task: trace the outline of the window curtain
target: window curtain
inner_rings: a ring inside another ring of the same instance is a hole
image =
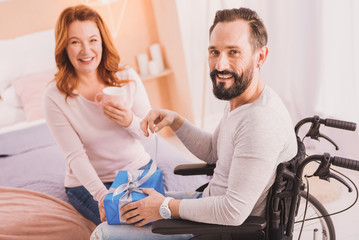
[[[227,8],[248,7],[256,11],[263,20],[268,32],[269,39],[268,43],[269,51],[268,58],[261,70],[261,75],[265,83],[271,87],[280,95],[287,107],[295,123],[301,119],[316,114],[326,118],[337,118],[352,121],[359,122],[359,61],[359,1],[351,0],[295,0],[291,1],[279,0],[177,0],[177,4],[191,89],[196,125],[211,131],[215,128],[222,115],[225,102],[218,100],[213,96],[207,61],[208,31],[213,21],[215,12],[220,9]],[[352,147],[344,146],[352,154],[358,155],[355,150],[359,143],[359,134],[350,133],[351,138],[344,133],[346,139],[340,139],[337,145],[349,144],[347,138],[351,140]],[[330,135],[335,139],[343,135],[341,131]]]

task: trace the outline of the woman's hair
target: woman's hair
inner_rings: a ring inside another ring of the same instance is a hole
[[[69,7],[63,10],[57,21],[55,29],[55,38],[56,42],[55,53],[55,59],[58,71],[55,75],[55,79],[58,89],[66,95],[66,99],[77,95],[73,91],[76,87],[78,83],[76,72],[68,57],[66,49],[68,41],[68,32],[70,24],[76,21],[93,21],[97,26],[101,35],[102,41],[102,58],[98,67],[98,73],[99,75],[106,85],[117,86],[121,86],[130,81],[128,80],[119,80],[116,75],[116,72],[123,70],[119,67],[120,57],[115,47],[110,33],[106,25],[99,14],[96,11],[89,7],[84,5],[77,5],[79,6]]]
[[[213,24],[210,29],[209,34],[210,36],[215,26],[220,22],[230,22],[242,19],[243,20],[247,21],[250,27],[251,31],[250,39],[249,40],[253,51],[254,51],[266,45],[268,40],[267,32],[263,22],[259,17],[256,12],[248,8],[234,8],[232,9],[226,9],[217,11],[215,17]]]

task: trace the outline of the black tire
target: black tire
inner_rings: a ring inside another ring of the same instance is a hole
[[[317,239],[324,240],[335,240],[335,230],[334,225],[326,209],[315,197],[308,193],[308,205],[303,228],[300,239],[305,240],[313,239],[315,234],[317,235]],[[304,211],[306,204],[307,192],[302,191],[298,213],[295,219],[294,229],[293,236],[293,240],[298,239],[300,232],[301,226],[303,221]]]

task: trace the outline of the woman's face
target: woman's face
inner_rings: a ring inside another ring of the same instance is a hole
[[[102,57],[102,41],[100,33],[98,28],[95,22],[91,21],[79,21],[77,20],[70,24],[68,32],[68,37],[66,50],[68,55],[69,59],[78,75],[86,75],[96,73]]]

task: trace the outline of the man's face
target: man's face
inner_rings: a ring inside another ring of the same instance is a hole
[[[249,41],[250,31],[248,23],[242,20],[238,20],[233,22],[222,22],[217,24],[210,37],[210,45],[208,49],[209,53],[208,61],[211,74],[210,74],[213,84],[213,91],[216,97],[223,100],[229,100],[242,94],[248,87],[252,80],[255,63],[254,55]]]

